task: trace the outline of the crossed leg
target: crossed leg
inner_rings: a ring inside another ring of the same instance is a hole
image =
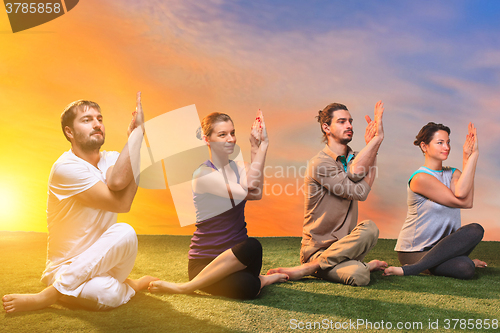
[[[384,276],[395,275],[403,276],[406,275],[417,275],[427,270],[435,275],[452,277],[462,279],[470,279],[474,274],[475,267],[486,267],[486,263],[476,259],[474,261],[467,257],[481,240],[485,231],[478,223],[473,223],[460,228],[455,232],[441,239],[433,248],[426,252],[423,252],[421,257],[416,262],[400,267],[388,267],[384,272]],[[415,256],[415,253],[409,253],[408,256]]]
[[[199,289],[215,295],[241,299],[250,299],[255,298],[263,287],[278,282],[285,282],[289,278],[284,274],[275,274],[271,276],[262,276],[260,273],[262,262],[262,248],[259,242],[253,238],[248,238],[247,240],[224,252],[207,264],[201,271],[195,270],[192,275],[190,267],[190,275],[191,281],[184,283],[174,283],[163,281],[154,281],[150,283],[149,291],[153,293],[159,292],[187,294]]]
[[[55,281],[48,287],[38,294],[14,294],[6,295],[2,298],[5,311],[9,313],[13,312],[37,310],[52,305],[60,299],[95,309],[108,309],[125,303],[134,295],[136,290],[144,289],[155,278],[147,276],[137,280],[127,279],[128,275],[132,270],[137,252],[137,238],[132,227],[126,224],[119,223],[110,227],[92,246],[75,258],[71,264],[62,266],[60,270],[55,274]]]
[[[366,264],[361,262],[365,256],[376,244],[378,237],[378,229],[373,221],[366,220],[361,222],[354,228],[350,234],[332,244],[329,248],[323,250],[319,249],[310,256],[306,255],[308,261],[299,266],[291,267],[281,267],[269,270],[267,274],[283,273],[288,275],[290,280],[298,280],[308,275],[314,275],[330,281],[353,285],[364,285],[368,283],[370,279],[370,272],[384,269],[387,265],[385,261],[373,260]],[[302,253],[309,251],[303,247]]]

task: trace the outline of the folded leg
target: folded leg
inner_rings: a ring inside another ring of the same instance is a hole
[[[319,254],[315,256],[313,255],[309,261],[319,258],[320,266],[322,270],[328,270],[345,261],[352,260],[362,261],[366,255],[377,243],[379,231],[375,223],[369,220],[366,220],[361,222],[352,230],[350,234],[335,242],[329,247]]]
[[[135,294],[134,289],[127,284],[119,281],[113,277],[108,275],[91,278],[89,281],[83,283],[82,289],[80,294],[78,297],[62,296],[61,301],[84,307],[91,310],[110,310],[128,302]]]
[[[474,276],[475,270],[475,265],[473,261],[467,256],[459,256],[446,261],[442,263],[435,267],[428,269],[433,275],[451,277],[459,279],[470,279]]]
[[[479,224],[473,223],[460,228],[455,232],[443,238],[417,262],[411,265],[407,265],[402,267],[404,275],[417,275],[429,269],[432,272],[431,268],[435,268],[451,259],[463,256],[468,256],[483,237],[484,230]],[[463,276],[469,276],[468,268],[466,269]],[[440,268],[437,272],[441,272]],[[463,260],[459,260],[461,263]]]
[[[57,273],[53,285],[61,294],[75,297],[79,297],[85,287],[85,283],[96,277],[108,275],[120,283],[124,282],[130,273],[133,267],[137,253],[137,237],[133,228],[125,223],[119,223],[112,226],[93,244],[89,248],[74,259],[71,264],[62,267]]]
[[[360,261],[354,260],[349,260],[341,263],[329,269],[323,270],[319,270],[312,275],[329,281],[355,286],[362,286],[367,285],[370,281],[370,270],[369,266]]]

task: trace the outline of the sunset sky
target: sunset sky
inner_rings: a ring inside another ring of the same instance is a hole
[[[469,120],[478,128],[480,155],[476,174],[474,209],[462,211],[462,224],[477,222],[485,227],[485,240],[500,240],[500,23],[500,2],[490,1],[223,1],[152,1],[126,0],[110,2],[84,0],[68,13],[41,26],[13,34],[5,11],[0,12],[0,106],[2,114],[0,180],[0,230],[46,232],[47,181],[52,164],[70,146],[62,134],[59,117],[65,106],[76,99],[88,99],[101,104],[107,134],[104,150],[121,150],[127,139],[126,131],[135,103],[135,92],[142,91],[146,120],[194,103],[201,118],[214,110],[232,115],[245,160],[249,160],[249,131],[258,109],[263,110],[270,139],[267,163],[265,196],[260,202],[248,202],[246,212],[249,234],[255,236],[300,236],[303,222],[303,170],[308,160],[323,148],[320,129],[313,116],[328,103],[337,102],[347,105],[354,119],[355,138],[350,145],[355,151],[364,147],[365,114],[373,115],[374,104],[380,99],[385,103],[384,125],[386,136],[379,153],[379,174],[368,200],[360,204],[360,219],[371,219],[380,227],[380,238],[396,238],[406,216],[406,184],[410,175],[423,164],[424,158],[412,141],[420,128],[431,120],[451,127],[452,152],[446,164],[462,169],[461,153]],[[119,216],[119,221],[130,223],[139,234],[192,234],[194,226],[180,227],[169,190],[140,189],[130,212]],[[179,143],[195,133],[186,133],[176,138]],[[288,194],[278,192],[288,184]]]

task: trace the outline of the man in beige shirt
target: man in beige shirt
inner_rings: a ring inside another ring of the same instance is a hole
[[[365,117],[368,123],[365,134],[366,147],[355,154],[347,144],[352,140],[353,133],[352,118],[346,106],[338,103],[332,103],[319,112],[318,118],[327,146],[310,160],[305,178],[306,191],[302,246],[300,253],[301,265],[296,267],[271,269],[268,274],[280,272],[288,275],[291,280],[297,280],[307,275],[313,275],[331,281],[358,286],[367,285],[370,280],[370,272],[388,267],[386,262],[375,260],[365,264],[362,260],[369,251],[376,245],[379,231],[374,222],[367,220],[357,223],[358,213],[357,201],[364,201],[367,197],[376,175],[376,156],[383,139],[382,117],[384,110],[383,104],[380,100],[375,107],[375,118],[372,122],[369,116]]]

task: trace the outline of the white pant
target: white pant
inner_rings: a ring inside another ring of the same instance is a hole
[[[85,251],[76,257],[70,264],[61,266],[55,274],[53,285],[63,296],[62,301],[80,305],[96,310],[106,310],[117,307],[128,302],[135,294],[134,289],[124,282],[132,270],[137,253],[137,237],[133,228],[127,224],[117,223],[112,226],[91,246]]]

